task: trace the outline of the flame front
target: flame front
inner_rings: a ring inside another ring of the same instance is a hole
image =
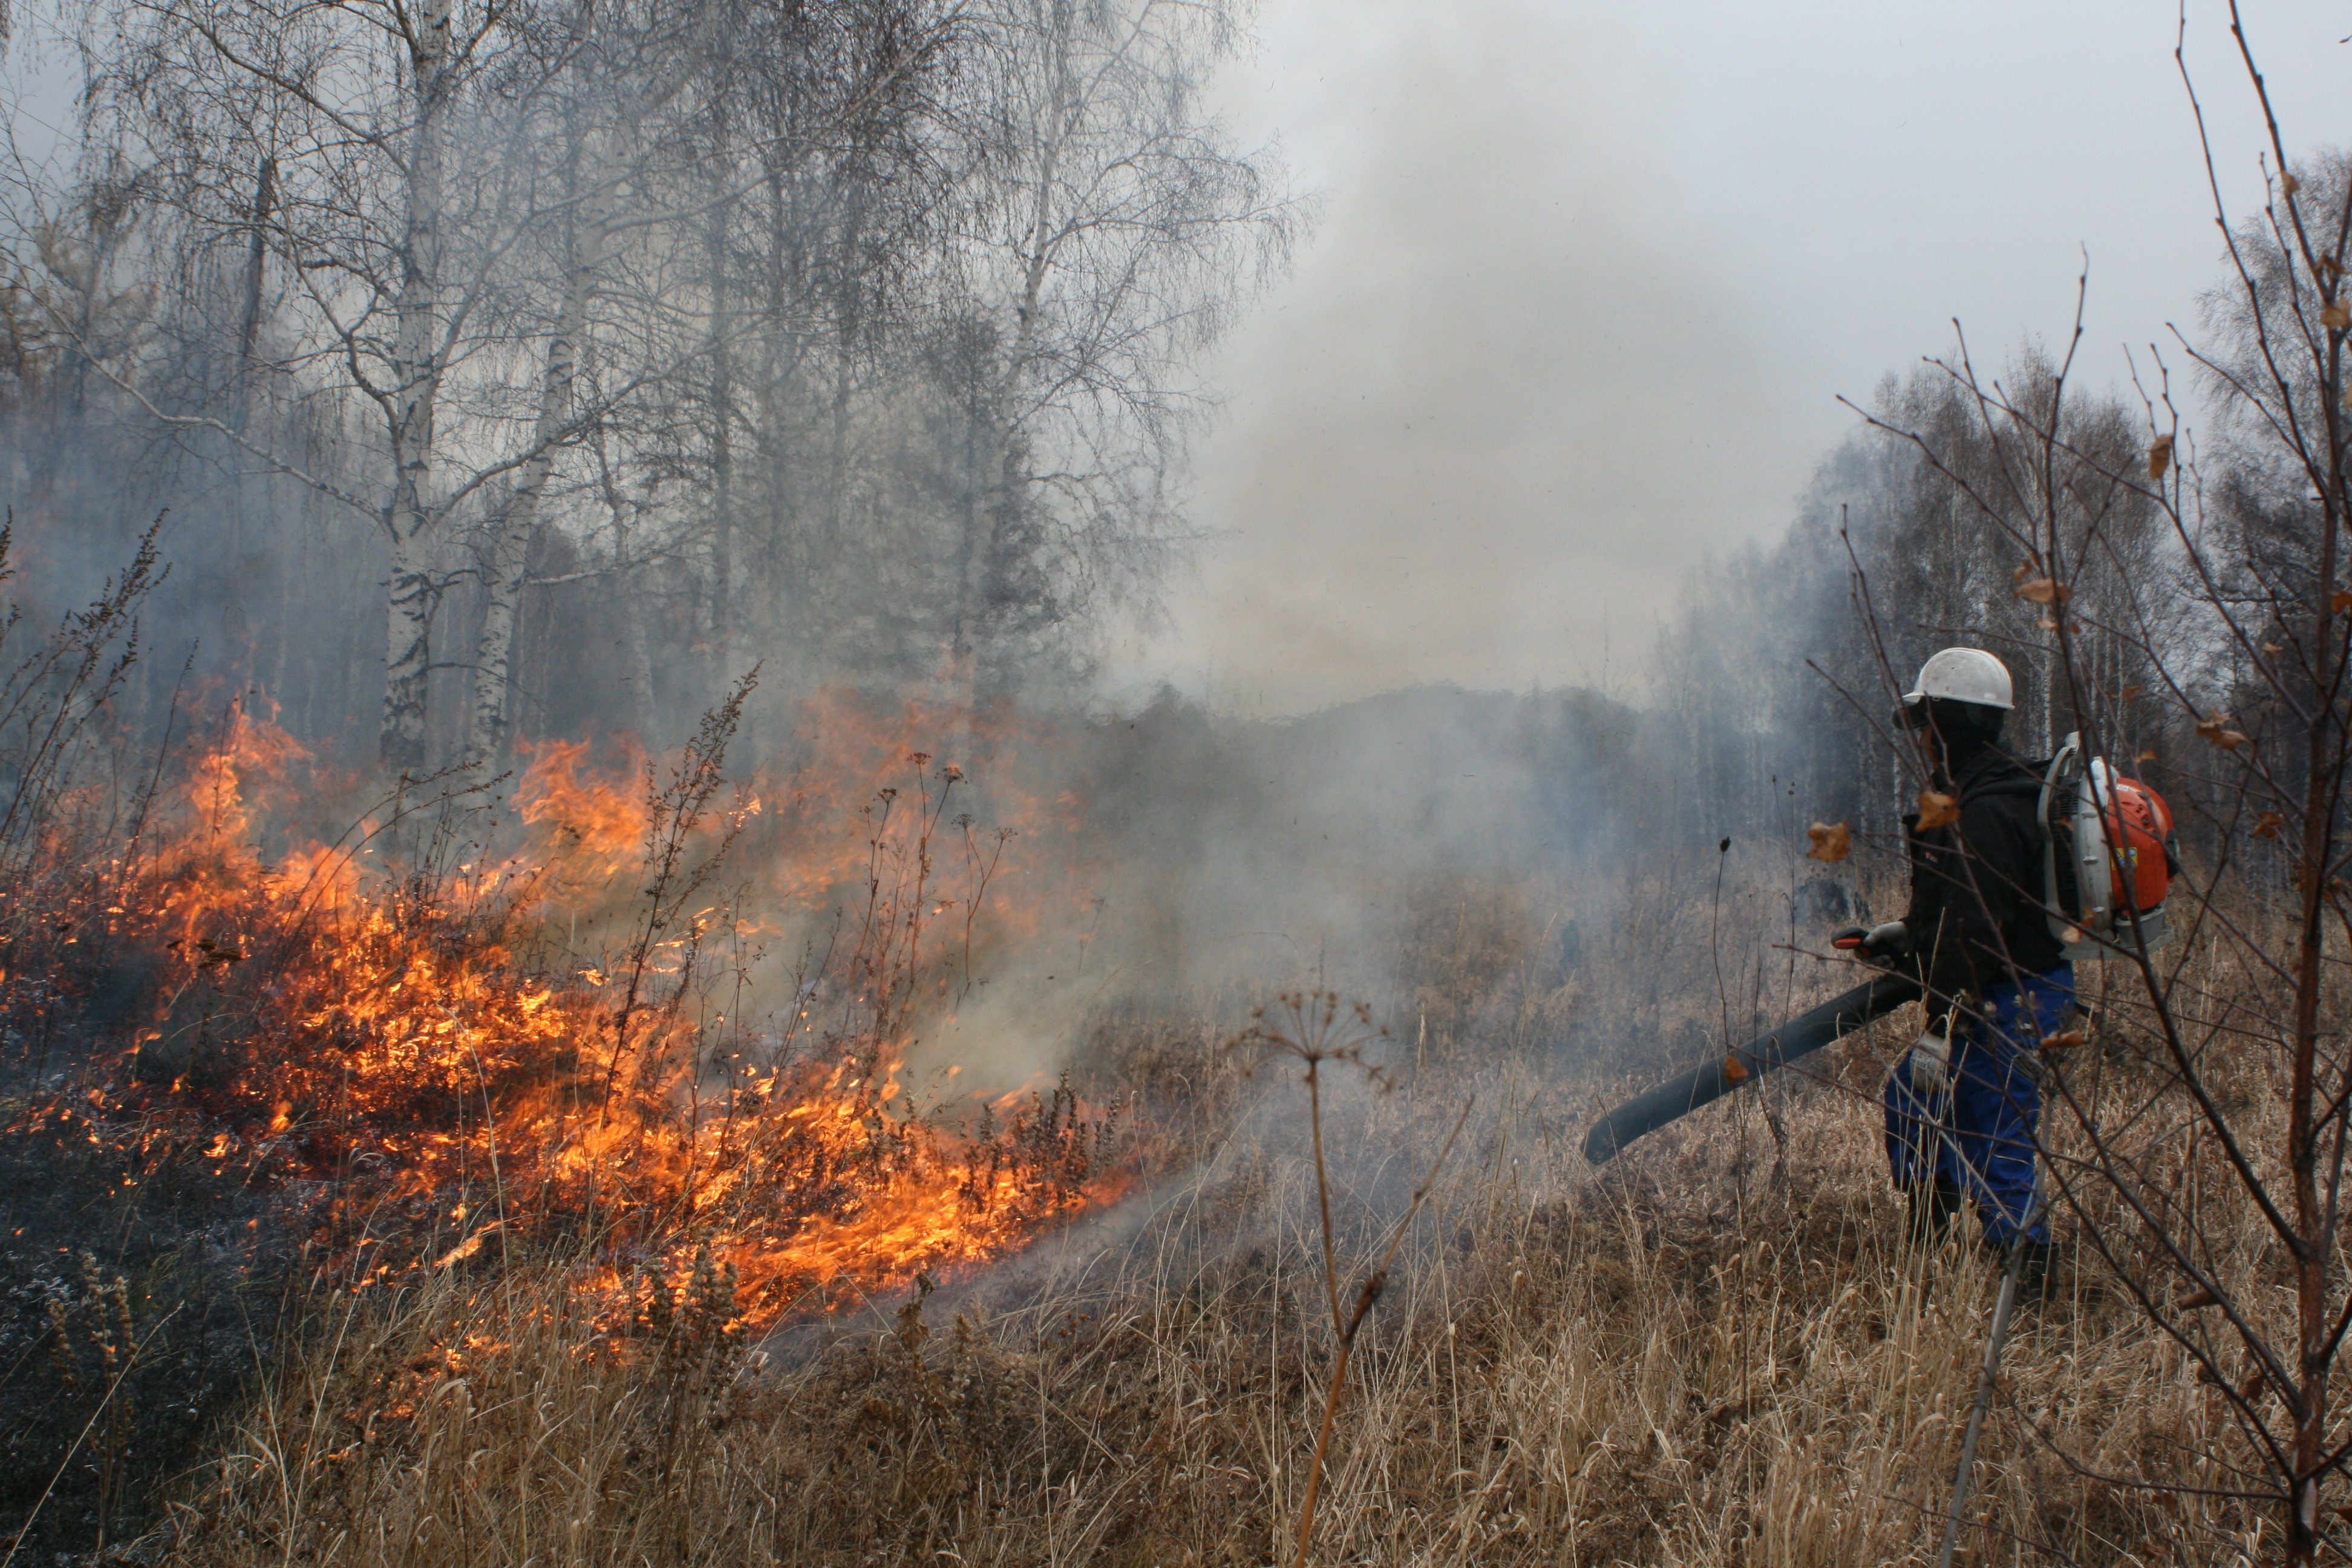
[[[341,842],[269,842],[268,823],[317,815],[322,775],[274,724],[238,712],[158,810],[163,847],[113,868],[92,940],[157,958],[163,973],[136,1039],[98,1085],[35,1112],[60,1131],[122,1145],[146,1172],[187,1157],[306,1201],[329,1254],[362,1283],[522,1248],[587,1247],[614,1284],[632,1268],[679,1276],[698,1254],[731,1268],[735,1309],[754,1323],[1005,1254],[1061,1217],[1118,1196],[1129,1182],[1121,1118],[1046,1085],[985,1100],[919,1091],[907,1061],[918,1028],[944,1023],[973,984],[974,945],[1033,926],[1084,890],[1007,872],[1006,848],[1068,810],[1005,793],[1015,826],[988,834],[955,808],[963,775],[910,743],[940,717],[912,708],[879,721],[845,696],[813,704],[807,763],[697,805],[677,768],[621,746],[618,766],[599,773],[584,743],[545,744],[530,755],[515,796],[520,846],[466,846],[438,816],[397,798],[362,813]]]

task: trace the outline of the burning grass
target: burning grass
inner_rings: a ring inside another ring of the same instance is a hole
[[[903,738],[931,714],[867,710],[836,696],[814,705],[797,764],[731,786],[721,770],[737,709],[720,708],[676,758],[546,747],[516,780],[510,810],[462,774],[422,781],[341,809],[347,832],[314,830],[358,795],[272,724],[237,705],[121,803],[87,782],[61,787],[0,899],[5,1147],[16,1232],[9,1255],[7,1448],[26,1463],[4,1491],[21,1525],[67,1491],[66,1506],[17,1545],[107,1539],[141,1513],[121,1475],[186,1460],[170,1443],[110,1447],[129,1369],[169,1355],[217,1366],[178,1428],[183,1445],[272,1336],[254,1294],[370,1293],[562,1262],[568,1307],[617,1344],[717,1310],[730,1337],[979,1265],[1126,1191],[1142,1152],[1123,1104],[1084,1104],[1065,1082],[974,1086],[909,1064],[924,1034],[950,1027],[992,945],[1053,918],[1039,903],[1076,893],[1022,863],[1023,842],[961,810],[971,781]],[[189,1252],[217,1276],[201,1310],[210,1340],[181,1342]],[[1054,820],[1008,785],[992,795],[1032,826]],[[241,1310],[244,1344],[212,1319]]]
[[[570,748],[541,754],[517,792],[528,841],[511,853],[459,840],[450,797],[383,803],[343,846],[298,842],[268,856],[257,784],[282,784],[305,759],[274,726],[236,712],[174,796],[161,800],[144,863],[101,880],[52,924],[100,953],[93,994],[135,985],[144,995],[102,999],[131,1016],[128,1048],[99,1049],[66,1091],[38,1097],[19,1117],[15,1134],[115,1151],[127,1184],[194,1152],[221,1177],[299,1196],[314,1235],[358,1287],[499,1249],[587,1241],[619,1268],[711,1251],[732,1275],[739,1310],[763,1325],[840,1286],[872,1290],[1003,1252],[1056,1215],[1114,1196],[1121,1184],[1117,1115],[1083,1108],[1065,1088],[1006,1095],[961,1117],[908,1078],[904,1058],[915,1033],[952,1002],[962,950],[926,953],[926,924],[961,902],[983,920],[987,887],[945,887],[937,844],[960,773],[902,755],[905,794],[887,786],[864,819],[866,858],[832,952],[807,955],[791,978],[789,1011],[731,1026],[725,1000],[749,997],[747,944],[771,934],[722,882],[761,803],[756,790],[723,798],[717,773],[728,713],[667,769],[589,777]],[[838,868],[793,866],[779,877],[840,895]],[[618,872],[637,895],[614,900],[606,879],[625,833],[640,858]],[[591,907],[593,954],[575,947],[582,904]]]

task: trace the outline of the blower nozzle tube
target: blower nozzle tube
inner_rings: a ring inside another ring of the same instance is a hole
[[[1725,1095],[1745,1082],[1827,1046],[1846,1034],[1921,995],[1917,983],[1893,974],[1879,974],[1862,985],[1824,1003],[1726,1055],[1710,1060],[1614,1109],[1592,1126],[1582,1147],[1589,1162],[1603,1163],[1631,1142]]]

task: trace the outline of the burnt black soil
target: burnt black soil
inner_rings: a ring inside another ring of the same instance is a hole
[[[89,1121],[60,1110],[87,1083],[81,1067],[56,1068],[61,1052],[27,1052],[21,1034],[0,1042],[0,1549],[30,1563],[145,1561],[160,1552],[170,1498],[206,1448],[206,1436],[238,1403],[278,1341],[291,1267],[286,1194],[251,1188],[241,1174],[188,1152],[165,1154],[134,1125],[96,1136]]]

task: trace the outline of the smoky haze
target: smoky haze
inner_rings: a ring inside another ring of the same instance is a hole
[[[2175,11],[2130,4],[1641,7],[1485,4],[1448,8],[1442,26],[1415,6],[1278,0],[1262,12],[1263,49],[1227,83],[1236,122],[1279,132],[1301,177],[1324,194],[1318,239],[1222,353],[1229,417],[1202,454],[1199,520],[1213,535],[1165,631],[1123,647],[1118,673],[1139,685],[1165,675],[1244,711],[1290,711],[1415,680],[1491,688],[1635,679],[1686,573],[1705,557],[1784,529],[1815,461],[1854,426],[1840,395],[1866,405],[1881,377],[1950,347],[1954,317],[1995,361],[2030,334],[2063,345],[2086,254],[2091,282],[2078,385],[2120,384],[2126,347],[2168,342],[2168,321],[2191,328],[2221,262],[2193,121],[2174,64]],[[2290,138],[2329,139],[2352,81],[2339,9],[2312,3],[2244,8]],[[2213,122],[2218,177],[2235,211],[2260,195],[2263,147],[2221,5],[2189,5],[2184,44]]]
[[[1642,153],[1611,77],[1612,27],[1599,20],[1494,8],[1428,33],[1377,11],[1353,37],[1335,29],[1321,101],[1358,132],[1344,142],[1316,133],[1330,163],[1327,216],[1299,274],[1233,349],[1222,378],[1234,389],[1231,422],[1203,455],[1204,513],[1236,531],[1212,549],[1186,628],[1222,698],[1277,710],[1433,678],[1498,686],[1600,677],[1604,627],[1626,644],[1647,635],[1641,611],[1669,595],[1682,568],[1737,515],[1753,481],[1719,456],[1790,440],[1763,346],[1711,282],[1707,256],[1682,236],[1673,192],[1636,176]]]

